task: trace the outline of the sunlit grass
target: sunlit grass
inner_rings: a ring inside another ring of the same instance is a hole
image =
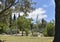
[[[30,37],[22,36],[24,37],[20,36],[0,36],[0,39],[5,40],[5,42],[52,42],[53,41],[53,37]]]

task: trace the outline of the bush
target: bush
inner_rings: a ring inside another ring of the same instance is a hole
[[[5,33],[6,33],[6,29],[9,27],[5,24],[3,23],[0,23],[0,34]]]
[[[31,32],[32,33],[31,36],[36,37],[38,36],[38,32],[32,29]]]
[[[54,36],[54,31],[55,27],[53,23],[48,23],[44,31],[43,32],[44,35],[47,36]]]

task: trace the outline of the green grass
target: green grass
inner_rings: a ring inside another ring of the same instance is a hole
[[[20,36],[0,36],[0,39],[5,40],[5,42],[52,42],[53,41],[53,37],[30,37],[22,36],[24,37]]]

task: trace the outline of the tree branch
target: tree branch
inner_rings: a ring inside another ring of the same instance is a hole
[[[4,12],[10,8],[12,6],[17,4],[18,2],[14,3],[11,4],[11,5],[4,9],[0,12],[0,17],[4,16],[8,16],[3,14],[5,13]]]

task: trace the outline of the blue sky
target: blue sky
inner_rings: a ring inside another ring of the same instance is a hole
[[[44,9],[42,10],[46,12],[44,14],[48,17],[44,18],[46,17],[43,18],[48,21],[48,22],[53,19],[55,19],[55,10],[54,12],[55,8],[54,0],[34,0],[32,1],[37,3],[37,4],[33,6],[37,9],[39,8]],[[42,14],[41,16],[43,16]]]

